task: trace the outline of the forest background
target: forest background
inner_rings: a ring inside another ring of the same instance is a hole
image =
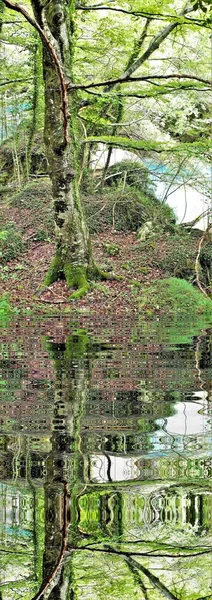
[[[211,310],[211,222],[210,134],[211,128],[211,58],[210,53],[211,3],[199,0],[193,3],[108,1],[102,3],[57,1],[24,3],[22,7],[7,0],[0,1],[1,69],[0,92],[1,141],[0,152],[1,176],[0,234],[2,306],[8,305],[9,298],[20,309],[36,307],[42,310],[64,304],[64,310],[70,310],[70,299],[76,299],[79,310],[89,310],[93,307],[131,310],[139,306],[146,315],[167,310],[167,295],[169,290],[172,311],[188,311],[195,305],[197,311]],[[198,218],[185,227],[176,223],[176,217],[166,201],[175,186],[184,188],[188,184],[203,194],[205,199],[206,232],[198,231]],[[116,148],[130,152],[114,165],[113,155]],[[156,184],[159,179],[165,186],[162,200],[157,197]],[[201,290],[201,295],[193,288],[191,283]],[[96,160],[103,152],[103,161]]]

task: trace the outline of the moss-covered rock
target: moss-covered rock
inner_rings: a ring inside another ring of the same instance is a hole
[[[160,230],[168,230],[173,231],[175,224],[175,216],[173,210],[167,205],[162,203],[153,196],[149,196],[142,192],[137,188],[126,185],[124,189],[116,187],[105,189],[88,196],[84,194],[83,203],[87,220],[91,233],[97,233],[101,231],[105,231],[112,227],[117,231],[137,231],[145,222],[150,220],[154,222],[154,226]]]
[[[104,232],[112,227],[117,231],[136,231],[147,221],[153,221],[155,231],[173,230],[175,219],[172,209],[165,204],[162,205],[154,196],[147,195],[136,188],[126,185],[124,190],[120,189],[116,186],[111,188],[108,187],[89,195],[84,193],[82,197],[82,202],[89,229],[91,233]],[[54,235],[53,209],[52,200],[52,190],[50,181],[48,177],[44,177],[29,182],[21,189],[10,196],[9,201],[12,207],[19,208],[28,209],[33,211],[33,223],[39,222],[38,228],[45,232],[45,239]],[[5,200],[8,202],[8,193]]]
[[[199,290],[183,279],[173,278],[158,280],[148,286],[146,286],[143,292],[143,296],[139,300],[139,307],[142,312],[150,315],[159,312],[165,313],[167,315],[175,315],[179,314],[186,315],[189,317],[197,315],[206,315],[212,325],[212,300],[204,296]]]
[[[123,160],[109,167],[105,181],[105,186],[125,186],[126,184],[131,187],[137,188],[139,190],[144,194],[154,197],[155,195],[155,186],[149,174],[148,168],[139,160],[131,160]]]

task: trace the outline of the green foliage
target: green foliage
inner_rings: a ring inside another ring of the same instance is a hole
[[[0,297],[0,313],[3,314],[10,312],[11,308],[8,298],[8,296],[6,293],[1,296]]]
[[[104,242],[103,245],[103,247],[106,253],[110,256],[114,256],[119,254],[119,246],[117,244],[108,242]]]
[[[46,230],[42,229],[38,229],[38,230],[35,235],[35,239],[38,241],[48,241],[49,239],[48,232]]]
[[[0,230],[0,261],[2,265],[3,265],[9,261],[14,259],[23,252],[25,247],[22,238],[21,234],[16,228],[15,223],[8,223],[4,230]]]
[[[0,32],[2,28],[3,19],[4,5],[4,4],[3,0],[0,0]]]
[[[0,327],[5,327],[9,321],[12,315],[12,314],[16,314],[18,311],[17,309],[12,307],[9,301],[8,294],[4,293],[4,294],[0,296]]]
[[[158,280],[145,289],[144,296],[140,298],[140,310],[144,312],[148,311],[152,311],[153,314],[159,310],[169,315],[186,314],[189,318],[196,315],[208,315],[212,322],[212,301],[204,296],[199,290],[183,279],[173,278]]]

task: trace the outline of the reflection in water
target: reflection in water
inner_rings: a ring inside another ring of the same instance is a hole
[[[1,345],[0,462],[0,594],[1,600],[76,599],[130,599],[159,600],[165,598],[177,600],[212,599],[211,554],[212,521],[211,394],[211,334],[203,330],[202,336],[186,336],[185,329],[181,340],[178,329],[176,343],[170,329],[146,333],[135,323],[128,326],[115,323],[111,329],[103,327],[99,330],[94,322],[91,334],[84,329],[74,329],[62,322],[33,326],[28,322],[27,329],[22,322],[16,324],[16,339],[12,328],[3,333]]]

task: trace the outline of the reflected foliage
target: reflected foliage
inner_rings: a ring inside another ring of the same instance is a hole
[[[199,333],[184,329],[180,338],[181,324],[175,342],[171,327],[149,328],[134,322],[124,329],[120,323],[100,330],[94,322],[90,329],[72,327],[63,321],[37,325],[18,321],[2,335],[0,359],[1,363],[0,498],[0,575],[2,600],[74,599],[101,598],[160,600],[167,598],[178,600],[198,600],[211,597],[212,490],[211,431],[211,333],[206,329]]]

